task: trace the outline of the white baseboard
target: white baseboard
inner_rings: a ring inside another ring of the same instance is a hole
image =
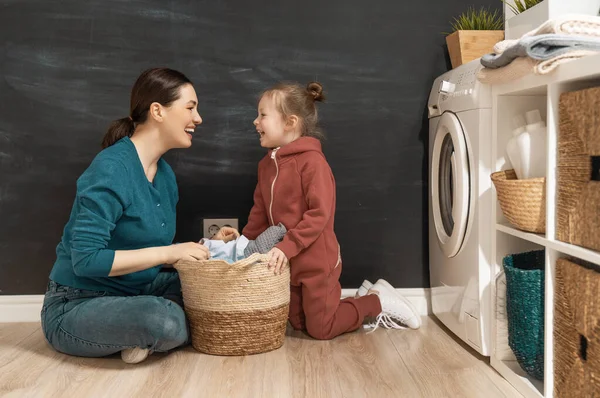
[[[40,314],[44,298],[44,295],[0,295],[0,323],[21,322],[40,322]]]
[[[428,288],[406,288],[404,289],[400,288],[395,290],[408,299],[414,306],[420,315],[423,316],[431,315],[432,313],[430,289]],[[342,289],[342,298],[354,297],[357,289]]]
[[[0,323],[21,322],[39,322],[44,295],[0,295]],[[408,289],[395,289],[401,294],[409,300],[415,307],[421,316],[432,315],[430,293],[430,289],[426,288],[410,288]],[[342,289],[342,298],[352,297],[356,294],[356,289]]]

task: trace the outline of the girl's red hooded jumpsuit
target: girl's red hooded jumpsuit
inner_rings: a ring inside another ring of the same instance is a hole
[[[258,182],[254,195],[254,205],[250,213],[248,223],[241,233],[252,241],[269,226],[282,222],[288,231],[283,240],[277,246],[286,256],[290,262],[291,276],[291,296],[289,318],[291,324],[295,329],[306,330],[309,335],[317,339],[330,339],[344,333],[358,329],[366,316],[377,316],[382,311],[377,295],[370,295],[358,299],[348,298],[341,301],[341,286],[339,282],[342,266],[340,247],[334,231],[334,217],[336,204],[335,179],[322,151],[320,140],[310,137],[302,137],[289,144],[272,150],[258,163]]]

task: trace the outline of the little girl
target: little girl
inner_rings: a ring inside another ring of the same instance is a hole
[[[297,84],[279,84],[263,93],[258,106],[258,116],[254,121],[260,140],[261,146],[270,150],[258,165],[258,182],[254,195],[254,205],[242,234],[249,239],[254,239],[268,227],[282,223],[288,231],[281,242],[270,251],[270,266],[278,273],[290,261],[291,279],[291,296],[289,318],[291,324],[295,329],[304,330],[313,338],[326,340],[359,328],[367,316],[377,317],[377,325],[393,328],[401,328],[396,321],[415,329],[420,327],[421,320],[411,303],[397,292],[389,283],[381,279],[372,285],[366,281],[359,290],[356,298],[348,298],[341,301],[341,286],[339,282],[342,266],[340,247],[334,231],[334,217],[336,205],[336,190],[334,177],[321,148],[322,133],[317,127],[317,113],[315,102],[324,100],[322,85],[313,81],[305,88]]]

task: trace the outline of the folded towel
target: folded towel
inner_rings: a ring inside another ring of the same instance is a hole
[[[550,33],[571,35],[592,36],[600,37],[600,17],[598,16],[575,14],[567,14],[547,21],[531,32],[530,35],[537,35]]]
[[[557,56],[547,60],[541,61],[535,65],[534,69],[534,73],[541,75],[547,74],[551,72],[560,65],[586,56],[598,54],[599,51],[581,50],[575,50],[577,51],[572,51]]]
[[[523,37],[515,44],[499,54],[486,54],[481,59],[481,64],[488,68],[498,68],[506,66],[516,58],[527,56],[533,59],[542,61],[551,59],[563,54],[577,50],[600,51],[600,37],[586,37],[551,34],[544,34],[540,35]]]
[[[513,46],[518,43],[520,39],[505,39],[507,40],[503,40],[496,43],[493,48],[492,53],[496,54],[500,54],[507,50],[509,48]],[[523,36],[523,38],[525,37],[527,36]]]
[[[535,67],[539,61],[536,61],[528,57],[519,57],[506,66],[505,67],[493,69],[489,68],[484,68],[480,69],[477,75],[478,80],[487,84],[501,84],[516,80],[533,72]]]
[[[542,61],[551,60],[568,53],[583,51],[588,51],[592,53],[600,51],[600,37],[591,37],[569,36],[549,34],[551,35],[545,35],[535,36],[533,39],[542,38],[533,42],[527,49],[527,54],[530,58]]]
[[[576,14],[567,14],[547,21],[535,29],[523,35],[522,38],[530,36],[534,36],[544,34],[555,34],[594,37],[600,37],[600,17],[596,16]],[[503,52],[508,48],[517,43],[520,39],[511,39],[498,42],[493,49],[494,53],[499,54]]]
[[[542,75],[550,73],[560,65],[586,56],[598,54],[600,52],[585,50],[579,50],[565,53],[544,61],[538,61],[528,57],[521,57],[517,58],[505,67],[493,69],[491,68],[484,68],[480,69],[477,75],[478,80],[487,84],[501,84],[511,82],[531,73]]]

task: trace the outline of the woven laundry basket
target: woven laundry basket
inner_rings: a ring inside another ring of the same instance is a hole
[[[216,355],[244,355],[261,353],[277,349],[283,345],[288,315],[290,296],[290,276],[289,267],[285,267],[283,274],[277,275],[267,268],[268,256],[256,253],[245,259],[231,264],[221,260],[191,261],[179,261],[174,266],[180,274],[185,311],[189,321],[193,347],[200,352]]]
[[[554,397],[600,397],[600,273],[592,269],[584,267],[566,259],[560,258],[556,264],[554,334]]]
[[[517,360],[512,350],[509,345],[508,318],[506,307],[506,276],[503,270],[498,275],[495,280],[496,290],[496,303],[495,307],[496,317],[496,326],[495,337],[496,341],[495,348],[495,356],[499,359],[505,361],[515,361]]]
[[[600,87],[561,94],[559,102],[559,130],[557,148],[557,239],[562,241],[594,249],[600,251],[600,111]]]
[[[496,189],[499,203],[504,215],[512,225],[521,230],[538,233],[545,233],[545,207],[546,201],[545,197],[546,191],[545,182],[545,178],[524,179],[518,180],[516,174],[513,169],[492,173],[491,178]]]
[[[544,373],[544,332],[545,256],[544,250],[537,250],[528,252],[509,255],[503,258],[503,265],[506,278],[506,307],[508,322],[508,343],[522,369],[537,379],[542,380]]]

